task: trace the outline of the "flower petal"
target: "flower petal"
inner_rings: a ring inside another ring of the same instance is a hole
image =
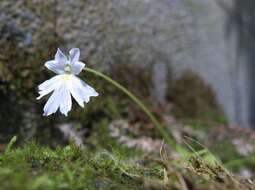
[[[61,96],[60,111],[60,112],[66,116],[67,116],[68,113],[71,109],[72,104],[71,95],[66,85],[63,85],[61,89],[61,93],[60,91]]]
[[[48,61],[45,63],[45,67],[46,67],[50,70],[57,74],[62,74],[64,73],[64,69],[65,65],[64,66],[63,62],[59,62],[55,60],[50,60],[52,61]]]
[[[62,100],[61,101],[61,96],[60,89],[56,89],[50,97],[46,104],[45,105],[43,111],[44,109],[44,114],[42,115],[47,116],[48,116],[52,114],[53,113],[55,113],[58,109]]]
[[[36,98],[38,100],[42,98],[44,96],[50,93],[54,90],[58,89],[60,84],[60,82],[56,82],[58,83],[55,83],[47,88],[47,89],[40,91],[39,92],[40,96]]]
[[[71,64],[75,64],[78,60],[79,62],[80,53],[80,49],[78,48],[72,48],[69,52],[70,56],[70,60]]]
[[[38,88],[40,91],[44,90],[55,84],[58,80],[59,82],[62,77],[62,75],[58,75],[51,78],[52,79],[47,80],[39,85]]]
[[[77,77],[76,76],[72,76],[72,81],[68,86],[69,90],[74,98],[81,107],[84,107],[84,102],[88,103],[90,99],[90,97],[95,96],[93,97],[98,96],[98,93],[90,86],[81,80]]]
[[[85,66],[85,64],[79,61],[75,62],[72,66],[72,74],[77,75],[80,73]]]
[[[80,94],[80,91],[75,84],[76,83],[69,83],[68,88],[71,94],[78,104],[82,107],[84,107],[83,96],[81,92]]]
[[[58,48],[58,49],[55,55],[55,61],[59,62],[59,63],[64,65],[65,63],[66,65],[67,59],[67,58],[63,52]]]
[[[95,97],[99,95],[94,89],[95,88],[93,88],[83,81],[79,79],[80,80],[82,84],[82,88],[84,95],[84,99],[86,103],[88,103],[90,99],[90,97]]]

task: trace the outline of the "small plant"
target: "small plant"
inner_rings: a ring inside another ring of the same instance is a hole
[[[71,94],[81,107],[85,106],[83,102],[89,102],[90,96],[98,96],[98,93],[91,87],[75,76],[80,73],[83,69],[86,71],[96,75],[100,77],[109,82],[123,92],[141,108],[144,112],[150,119],[162,136],[167,143],[175,150],[182,155],[185,156],[189,153],[185,149],[180,146],[178,146],[165,129],[150,111],[146,107],[141,101],[128,90],[123,86],[109,77],[93,69],[89,68],[84,68],[85,64],[79,61],[80,51],[78,48],[74,48],[69,51],[70,54],[69,59],[64,55],[60,49],[58,49],[54,60],[49,61],[44,64],[50,70],[54,72],[58,75],[46,81],[39,85],[39,92],[40,96],[36,99],[39,99],[53,91],[53,93],[49,99],[44,107],[44,115],[48,116],[54,113],[60,108],[60,112],[66,116],[71,109],[72,102],[71,101]]]
[[[69,51],[70,55],[68,59],[65,55],[64,55],[60,49],[58,49],[55,55],[55,59],[45,63],[45,66],[50,70],[58,75],[46,81],[39,85],[39,92],[40,96],[36,99],[39,99],[53,91],[53,93],[49,99],[44,107],[44,115],[48,116],[54,113],[59,109],[61,113],[66,116],[71,109],[72,103],[71,99],[71,95],[77,102],[81,107],[84,107],[84,102],[88,103],[91,97],[98,96],[98,93],[90,86],[75,76],[79,74],[85,66],[85,64],[79,61],[80,53],[80,49],[74,48]]]

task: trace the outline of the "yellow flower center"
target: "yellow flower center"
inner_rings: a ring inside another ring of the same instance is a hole
[[[66,81],[72,80],[71,79],[71,75],[69,74],[64,74],[63,76],[63,80]]]

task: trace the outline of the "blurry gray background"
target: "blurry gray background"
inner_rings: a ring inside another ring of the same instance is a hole
[[[41,69],[38,73],[42,72],[42,62],[34,62],[35,54],[39,52],[43,55],[41,60],[48,60],[48,55],[43,54],[49,50],[54,51],[58,45],[66,50],[73,47],[79,47],[82,52],[83,59],[98,68],[107,69],[112,65],[129,63],[135,65],[141,65],[146,68],[153,70],[153,92],[156,102],[164,102],[168,80],[167,73],[171,72],[172,78],[178,78],[185,70],[191,70],[201,76],[207,84],[211,85],[216,95],[217,100],[231,123],[246,126],[255,126],[255,90],[253,82],[255,78],[254,70],[255,48],[254,34],[255,30],[254,14],[255,0],[250,0],[123,0],[0,0],[0,78],[3,83],[18,75],[11,73],[9,78],[6,74],[6,69],[14,65],[25,70],[19,61],[12,61],[16,59],[24,61],[27,68],[32,64]],[[18,57],[20,53],[29,57]]]

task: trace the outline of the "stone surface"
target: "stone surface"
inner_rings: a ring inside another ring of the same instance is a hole
[[[81,48],[83,57],[89,65],[95,65],[107,68],[112,64],[141,64],[150,68],[156,68],[158,63],[165,64],[166,68],[170,69],[174,77],[179,77],[183,71],[189,69],[199,74],[215,91],[218,100],[231,122],[248,126],[253,124],[253,94],[252,87],[250,82],[253,78],[251,63],[253,59],[250,46],[240,47],[245,51],[239,52],[241,34],[246,33],[239,30],[244,19],[254,18],[249,8],[252,4],[252,0],[241,3],[236,0],[157,0],[110,0],[106,1],[98,0],[62,0],[49,1],[35,0],[25,0],[15,1],[1,0],[0,7],[1,11],[0,16],[0,33],[4,36],[0,40],[1,45],[6,44],[1,40],[10,38],[18,44],[20,49],[32,48],[34,52],[42,42],[41,37],[56,36],[62,40],[56,46],[60,45],[64,50],[76,46]],[[249,44],[250,34],[245,41]],[[1,51],[0,56],[4,57],[5,52]],[[160,94],[160,103],[164,95]],[[244,27],[249,29],[250,25]],[[161,79],[165,77],[154,77]]]
[[[238,115],[242,120],[237,120],[234,86],[237,85],[232,81],[240,82],[232,72],[235,72],[236,52],[236,46],[231,39],[226,38],[226,25],[229,16],[223,8],[216,1],[206,0],[161,0],[157,1],[151,0],[131,0],[121,1],[117,0],[107,1],[67,1],[65,5],[59,2],[59,22],[58,33],[68,40],[69,47],[76,46],[82,47],[86,52],[86,56],[92,64],[96,64],[106,67],[111,63],[126,64],[124,63],[140,64],[144,64],[149,67],[162,62],[172,69],[172,74],[177,78],[185,69],[190,69],[200,75],[212,86],[216,93],[218,101],[223,108],[230,121],[243,123],[247,121],[246,110],[242,110],[243,116]],[[238,91],[242,92],[243,88],[238,86]],[[238,99],[241,103],[243,107],[243,100]],[[157,96],[162,100],[162,95]]]

